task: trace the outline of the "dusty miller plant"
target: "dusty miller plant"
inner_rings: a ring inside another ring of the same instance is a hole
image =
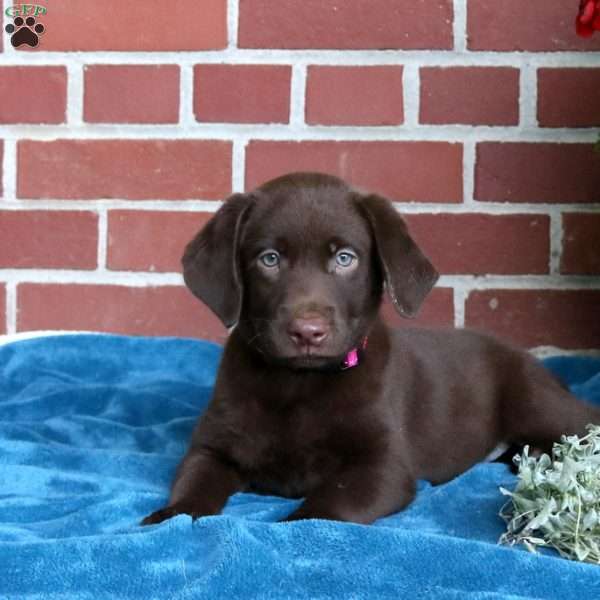
[[[522,543],[531,551],[536,551],[538,547],[548,547],[556,549],[562,556],[570,559],[600,564],[600,426],[587,425],[588,433],[584,437],[572,436],[563,436],[560,443],[554,445],[551,458],[546,453],[537,458],[529,456],[529,447],[525,447],[523,453],[513,459],[518,468],[518,484],[513,492],[500,488],[501,492],[511,498],[501,511],[501,516],[507,521],[507,530],[500,539],[501,543],[509,544]]]

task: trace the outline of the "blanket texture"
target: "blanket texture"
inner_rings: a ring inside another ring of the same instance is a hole
[[[600,599],[600,566],[570,562],[551,552],[536,556],[522,549],[496,545],[505,525],[497,515],[504,501],[497,487],[513,488],[516,479],[503,464],[480,464],[446,485],[434,487],[422,481],[416,501],[407,510],[367,526],[325,521],[276,522],[295,507],[298,501],[247,494],[232,496],[223,515],[196,520],[183,515],[156,526],[140,528],[139,519],[164,504],[175,468],[185,450],[195,420],[208,402],[221,350],[211,343],[173,338],[137,338],[101,335],[81,335],[28,340],[0,346],[0,598],[161,598],[227,599],[244,598],[411,598],[472,599],[521,598]],[[579,396],[600,404],[600,359],[567,357],[549,360],[546,365],[562,377]]]

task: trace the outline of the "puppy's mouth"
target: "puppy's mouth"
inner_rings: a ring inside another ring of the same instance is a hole
[[[261,357],[268,363],[274,366],[289,368],[296,370],[315,370],[330,369],[342,364],[347,353],[344,349],[345,345],[336,343],[317,346],[308,344],[304,345],[293,344],[284,336],[267,336],[255,340],[251,346],[260,353]]]
[[[335,343],[335,346],[321,347],[317,347],[309,345],[296,346],[291,349],[289,347],[270,353],[270,361],[275,364],[296,370],[339,370],[347,368],[348,358],[353,349],[346,349],[347,344],[339,345]]]
[[[321,348],[308,345],[303,346],[299,346],[297,352],[291,357],[295,358],[312,359],[324,358],[328,357],[323,353]]]
[[[295,370],[336,370],[342,367],[344,356],[326,356],[307,353],[293,356],[286,356],[274,357],[274,362],[280,366],[286,367]]]

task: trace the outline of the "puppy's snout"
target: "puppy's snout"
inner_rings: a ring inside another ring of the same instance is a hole
[[[307,317],[296,317],[288,324],[287,332],[294,344],[300,347],[320,347],[330,334],[330,327],[327,321],[322,316],[309,316]]]

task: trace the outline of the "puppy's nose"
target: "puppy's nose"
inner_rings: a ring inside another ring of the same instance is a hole
[[[294,318],[290,323],[287,330],[288,335],[297,346],[308,346],[317,347],[321,346],[329,334],[330,330],[328,323],[323,317],[309,317],[307,318]]]

